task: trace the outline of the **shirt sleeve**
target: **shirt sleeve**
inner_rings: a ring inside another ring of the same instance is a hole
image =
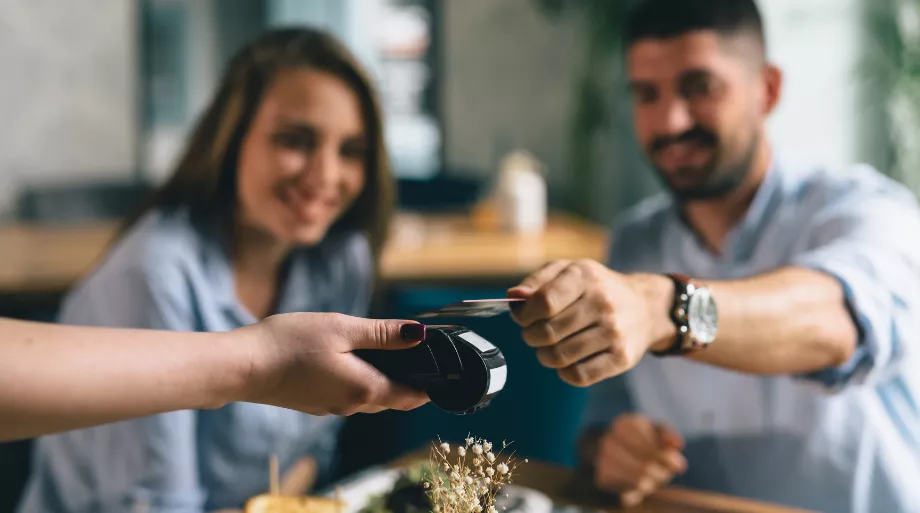
[[[199,478],[196,435],[197,411],[189,410],[167,413],[106,426],[110,442],[93,446],[101,453],[93,456],[110,464],[97,467],[93,479],[101,483],[119,483],[122,489],[104,491],[106,497],[121,497],[150,513],[198,513],[204,510],[206,495]],[[79,295],[67,310],[63,321],[81,324],[180,331],[194,331],[192,301],[180,266],[163,266],[152,269],[130,268],[118,274],[113,273],[100,280],[88,293]],[[138,459],[130,460],[120,455],[126,440],[140,449]],[[111,500],[101,496],[98,500]]]
[[[827,273],[837,279],[843,288],[848,307],[859,332],[858,346],[852,358],[843,365],[803,376],[815,381],[833,391],[846,386],[877,382],[898,371],[907,353],[915,351],[920,335],[920,213],[916,201],[911,193],[893,181],[871,172],[855,175],[842,186],[820,191],[821,199],[812,220],[806,250],[793,258],[792,264]]]

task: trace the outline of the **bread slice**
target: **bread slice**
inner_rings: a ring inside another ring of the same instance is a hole
[[[244,513],[339,513],[346,506],[343,502],[330,498],[306,496],[290,497],[277,495],[263,494],[251,498],[246,504]]]

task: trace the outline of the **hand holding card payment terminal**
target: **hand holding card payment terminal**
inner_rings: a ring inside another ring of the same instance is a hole
[[[493,397],[503,389],[507,378],[507,367],[504,357],[498,348],[471,330],[458,325],[427,325],[425,341],[407,350],[387,351],[364,350],[355,353],[379,369],[392,380],[426,392],[434,405],[444,410],[458,414],[468,414],[473,413],[489,405]]]

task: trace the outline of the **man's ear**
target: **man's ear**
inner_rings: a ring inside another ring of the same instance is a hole
[[[767,116],[773,112],[780,100],[782,91],[783,75],[781,70],[773,64],[767,63],[764,68],[763,76],[765,91],[763,110],[764,115]]]

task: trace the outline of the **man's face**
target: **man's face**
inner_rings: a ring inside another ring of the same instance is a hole
[[[745,41],[745,36],[737,36],[728,40],[713,31],[696,31],[666,39],[641,39],[630,46],[627,53],[628,74],[634,102],[634,121],[637,135],[650,161],[671,191],[681,200],[717,198],[728,194],[744,181],[751,166],[754,151],[763,133],[765,118],[774,105],[778,91],[778,71],[767,69],[753,41]]]

